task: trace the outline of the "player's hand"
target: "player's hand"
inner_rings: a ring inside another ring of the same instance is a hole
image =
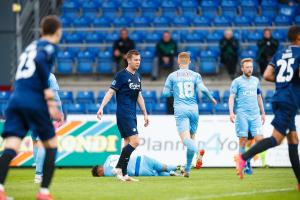
[[[266,120],[266,118],[265,114],[262,114],[261,117],[262,125],[264,125]]]
[[[100,107],[97,113],[97,117],[100,121],[102,119],[103,115],[103,109],[104,108]]]
[[[54,121],[59,121],[62,117],[63,115],[59,110],[57,107],[57,102],[53,101],[55,100],[49,100],[51,101],[47,101],[47,102],[49,113],[52,119],[56,120]]]
[[[230,120],[233,124],[235,121],[235,114],[234,113],[230,113]]]
[[[212,101],[214,105],[217,105],[218,103],[213,97]]]
[[[144,119],[145,123],[144,122],[144,127],[147,127],[149,124],[149,120],[148,115],[144,115]]]

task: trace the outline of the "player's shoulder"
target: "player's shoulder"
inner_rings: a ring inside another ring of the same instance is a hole
[[[42,39],[36,41],[37,49],[40,50],[44,51],[48,54],[46,55],[51,55],[55,53],[57,50],[57,46],[54,44],[53,44],[46,40],[40,40]]]
[[[239,83],[243,81],[243,76],[241,76],[243,75],[239,76],[234,79],[233,79],[232,83]]]
[[[258,78],[255,76],[251,76],[251,79],[256,82],[259,82],[260,81],[259,78]]]

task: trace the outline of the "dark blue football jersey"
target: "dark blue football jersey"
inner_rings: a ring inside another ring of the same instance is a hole
[[[300,46],[289,46],[289,47],[280,51],[274,55],[270,64],[274,67],[275,71],[275,80],[276,90],[272,100],[275,102],[282,102],[294,105],[296,105],[298,108],[300,104],[300,79],[299,75],[300,59]]]
[[[137,100],[139,93],[141,90],[141,78],[138,72],[134,74],[131,73],[125,69],[116,74],[114,79],[110,87],[116,91],[117,105],[117,117],[123,117],[136,118],[136,108]]]
[[[57,46],[45,40],[40,39],[33,42],[29,45],[21,55],[19,59],[19,63],[16,74],[15,78],[14,89],[13,93],[10,99],[9,106],[16,107],[45,108],[46,103],[44,99],[44,89],[50,88],[48,81],[51,69],[54,63],[57,50]]]

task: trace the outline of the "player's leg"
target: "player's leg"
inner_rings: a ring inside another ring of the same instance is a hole
[[[45,150],[42,143],[39,139],[35,139],[34,141],[33,139],[33,148],[35,164],[36,164],[35,171],[35,177],[34,182],[37,183],[41,183],[42,181],[43,170],[43,166],[45,158]]]
[[[25,120],[24,120],[21,110],[8,108],[6,112],[6,116],[7,118],[4,125],[4,129],[2,135],[3,139],[4,137],[5,144],[3,152],[0,158],[0,199],[6,199],[6,197],[4,191],[4,185],[9,169],[9,165],[15,156],[16,157],[18,151],[21,144],[21,140],[26,134],[28,130],[28,127]]]
[[[299,140],[296,130],[295,121],[295,117],[291,122],[289,126],[289,130],[290,130],[289,134],[287,136],[288,144],[289,156],[292,167],[295,175],[297,179],[298,185],[298,190],[300,190],[300,165],[298,152],[298,148]]]

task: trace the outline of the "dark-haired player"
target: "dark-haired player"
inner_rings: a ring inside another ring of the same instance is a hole
[[[137,181],[130,177],[127,172],[127,167],[131,153],[136,149],[139,144],[139,140],[137,127],[136,108],[136,104],[137,102],[144,116],[144,120],[145,122],[144,127],[148,126],[149,122],[144,100],[141,93],[141,80],[140,76],[137,71],[140,65],[141,60],[140,53],[135,50],[129,50],[126,56],[128,64],[128,66],[124,69],[118,72],[115,76],[110,88],[107,92],[97,113],[98,118],[100,121],[103,115],[103,110],[104,106],[108,103],[114,94],[116,94],[117,102],[117,110],[116,115],[118,128],[124,141],[124,147],[122,150],[117,166],[116,165],[117,171],[116,176],[119,180],[124,181]]]
[[[242,171],[245,166],[245,161],[259,153],[280,144],[285,137],[287,136],[290,161],[295,175],[298,182],[298,188],[300,191],[300,168],[298,152],[298,145],[299,141],[296,130],[295,117],[298,111],[300,104],[300,69],[299,71],[300,63],[300,26],[294,26],[288,29],[288,38],[292,44],[285,49],[276,53],[267,68],[264,74],[264,79],[268,81],[275,82],[276,88],[272,103],[273,111],[275,116],[272,122],[274,129],[271,137],[266,138],[260,141],[246,152],[237,157],[237,168],[238,168],[240,177],[243,178],[243,174]]]
[[[36,197],[39,200],[49,200],[53,199],[48,189],[52,178],[55,167],[55,157],[57,150],[57,141],[51,119],[60,119],[62,114],[60,113],[54,100],[54,93],[49,87],[48,81],[50,72],[53,65],[57,49],[56,45],[60,40],[62,32],[61,28],[61,24],[58,18],[54,16],[47,16],[41,20],[41,33],[42,37],[38,40],[31,43],[20,56],[19,63],[16,74],[13,94],[10,98],[6,114],[7,117],[2,135],[5,140],[5,147],[2,155],[0,158],[0,200],[5,200],[6,196],[4,192],[4,182],[6,178],[11,160],[17,155],[22,140],[29,130],[37,134],[43,143],[46,152],[43,170],[43,178],[40,190]]]

